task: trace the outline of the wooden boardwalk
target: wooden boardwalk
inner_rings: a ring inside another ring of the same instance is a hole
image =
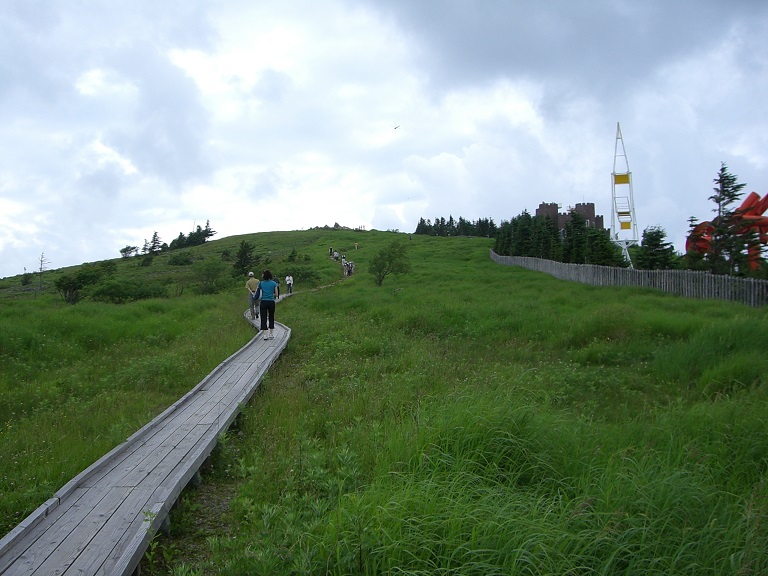
[[[195,475],[216,444],[218,436],[227,429],[256,390],[263,376],[288,343],[291,330],[276,322],[273,340],[265,340],[261,333],[221,364],[192,390],[155,419],[69,482],[0,541],[0,576],[101,575],[127,576],[138,571],[139,563],[149,543],[158,529],[167,519],[169,511],[186,485]]]

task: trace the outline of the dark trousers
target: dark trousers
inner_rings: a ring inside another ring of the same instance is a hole
[[[267,328],[274,329],[275,300],[261,300],[260,307],[261,330],[266,330]]]

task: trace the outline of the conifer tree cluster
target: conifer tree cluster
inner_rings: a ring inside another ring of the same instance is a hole
[[[162,242],[157,231],[153,233],[151,240],[145,240],[142,248],[140,249],[136,246],[126,246],[119,251],[123,258],[127,258],[138,254],[153,256],[161,252],[186,248],[203,244],[217,233],[211,229],[209,221],[206,221],[205,229],[198,225],[195,230],[191,231],[188,235],[180,232],[178,237],[169,244]]]
[[[418,234],[438,236],[472,236],[495,237],[497,231],[497,227],[492,218],[481,218],[476,221],[468,221],[461,217],[457,221],[450,215],[447,221],[444,217],[436,217],[433,224],[429,219],[420,218],[414,233]]]
[[[611,266],[627,266],[628,262],[623,257],[619,248],[611,242],[607,231],[589,226],[583,216],[574,211],[570,215],[570,219],[561,231],[549,216],[532,216],[526,210],[522,214],[509,221],[503,221],[496,236],[494,251],[501,255],[532,257],[571,263]]]

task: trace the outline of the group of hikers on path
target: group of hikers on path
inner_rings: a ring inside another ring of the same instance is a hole
[[[342,267],[344,276],[349,276],[353,274],[355,267],[354,262],[347,259],[346,254],[339,254],[339,252],[334,250],[333,247],[329,247],[329,255],[333,260],[337,261],[341,260]],[[356,241],[354,244],[356,251],[359,245]]]
[[[248,272],[248,279],[246,283],[246,288],[249,293],[249,305],[251,320],[260,319],[260,332],[270,331],[264,336],[264,340],[274,339],[274,322],[276,302],[280,297],[279,281],[275,280],[272,273],[269,269],[265,269],[260,280],[256,278],[253,272]],[[344,254],[341,258],[344,276],[350,276],[354,270],[354,263],[346,259]],[[293,294],[293,278],[290,274],[285,277],[287,294]],[[329,250],[329,255],[335,260],[339,261],[339,253],[334,251],[332,246]],[[358,250],[358,243],[355,241],[355,249]]]

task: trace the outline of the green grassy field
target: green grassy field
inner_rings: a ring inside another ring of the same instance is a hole
[[[647,290],[598,288],[555,280],[543,274],[494,264],[488,257],[491,239],[399,236],[409,247],[411,274],[389,277],[377,288],[365,264],[395,233],[312,230],[252,235],[278,276],[292,248],[307,256],[319,279],[313,286],[295,285],[296,295],[278,306],[277,319],[292,328],[292,340],[239,420],[238,428],[225,436],[202,486],[186,492],[172,519],[172,536],[155,539],[145,561],[145,571],[158,574],[761,574],[768,572],[768,356],[767,312],[725,302],[686,300]],[[119,305],[84,301],[71,307],[54,295],[21,291],[17,278],[0,281],[0,424],[0,527],[4,533],[72,476],[179,397],[253,334],[242,318],[245,302],[241,278],[219,295],[195,296],[192,270],[164,265],[162,256],[148,269],[120,260],[117,275],[149,275],[168,284],[169,297]],[[326,289],[312,289],[341,279],[340,266],[327,258],[329,246],[337,247],[357,263],[357,274]],[[235,250],[242,237],[219,240],[193,250],[198,257],[213,257],[227,246]]]

